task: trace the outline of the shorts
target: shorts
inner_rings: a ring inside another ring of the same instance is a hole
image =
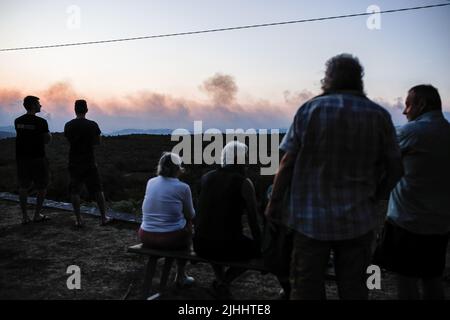
[[[80,194],[84,184],[88,190],[88,191],[91,196],[103,190],[97,166],[94,164],[86,166],[82,165],[82,166],[69,165],[70,183],[69,188],[71,194]]]
[[[447,245],[448,245],[449,234],[439,235],[426,235],[413,233],[407,230],[402,228],[390,221],[386,221],[381,238],[375,251],[373,263],[385,269],[408,277],[419,278],[423,279],[441,277],[445,269]]]
[[[36,189],[41,190],[47,188],[49,181],[49,171],[48,160],[45,158],[38,158],[36,159],[17,159],[17,171],[19,186],[22,189],[28,189],[31,185],[33,183]]]
[[[168,232],[149,232],[144,230],[140,228],[138,232],[138,236],[144,247],[155,249],[178,250],[184,250],[190,248],[192,239],[192,229],[188,223],[184,228],[179,230]]]

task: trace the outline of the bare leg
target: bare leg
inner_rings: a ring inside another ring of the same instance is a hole
[[[73,208],[75,214],[76,220],[76,226],[82,226],[82,222],[80,214],[80,195],[78,194],[72,194],[71,197]]]
[[[22,213],[22,222],[25,223],[29,222],[29,220],[27,212],[27,204],[28,190],[24,188],[20,188],[19,193],[19,197],[20,205]]]
[[[445,296],[444,289],[442,280],[441,276],[436,278],[428,279],[422,279],[423,289],[423,298],[429,300],[445,300]]]
[[[42,209],[44,200],[46,195],[46,189],[40,189],[42,190],[38,190],[37,194],[36,207],[35,206],[34,220],[42,219],[43,217],[40,213]]]
[[[183,287],[193,285],[195,281],[193,277],[188,276],[185,272],[185,267],[187,263],[187,260],[181,259],[177,259],[177,273],[175,281],[176,283],[179,287]]]
[[[290,296],[291,288],[289,280],[289,277],[281,276],[277,276],[277,278],[283,290],[283,293],[281,297],[280,298],[284,300],[288,300]]]
[[[212,264],[211,267],[212,265],[213,270],[217,280],[219,283],[223,283],[224,281],[225,276],[224,273],[224,267],[219,265]]]
[[[102,192],[97,192],[96,195],[97,204],[101,215],[101,225],[106,225],[107,221],[106,215],[105,200],[104,193]]]
[[[402,275],[398,275],[397,277],[398,289],[398,298],[401,300],[416,300],[420,299],[418,284],[418,279],[416,278],[407,277]]]

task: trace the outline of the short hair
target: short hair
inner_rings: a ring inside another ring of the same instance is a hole
[[[182,171],[184,170],[182,166],[182,161],[181,157],[177,154],[172,152],[164,152],[161,157],[158,164],[157,169],[157,175],[159,175],[165,177],[175,177],[178,172],[178,171]]]
[[[76,100],[75,103],[75,108],[74,108],[76,113],[79,114],[84,114],[88,112],[87,104],[86,100]]]
[[[441,99],[439,93],[437,89],[431,85],[427,84],[422,84],[413,87],[407,92],[409,93],[413,92],[414,94],[412,103],[414,107],[421,102],[425,105],[422,113],[435,110],[442,110],[442,104]]]
[[[223,167],[227,165],[239,164],[239,161],[245,161],[248,149],[248,148],[244,143],[237,141],[231,141],[226,144],[222,151],[221,156],[221,166]],[[243,164],[246,162],[242,163]]]
[[[326,69],[324,78],[321,80],[323,93],[328,93],[341,90],[348,90],[357,91],[364,94],[364,86],[363,82],[364,70],[357,57],[347,53],[343,53],[330,58],[326,63]]]
[[[35,104],[39,102],[39,97],[33,96],[26,96],[23,101],[23,106],[24,106],[26,110],[28,110],[32,109],[35,105]]]

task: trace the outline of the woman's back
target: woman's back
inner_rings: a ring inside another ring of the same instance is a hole
[[[141,228],[148,232],[169,232],[181,229],[187,224],[183,214],[184,207],[187,205],[187,209],[193,212],[190,187],[176,178],[158,176],[149,180],[147,184],[145,196],[142,207],[143,218]]]

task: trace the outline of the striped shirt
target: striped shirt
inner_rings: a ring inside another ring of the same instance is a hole
[[[387,111],[364,96],[341,92],[316,97],[303,104],[298,110],[293,121],[280,146],[281,150],[296,155],[291,188],[288,225],[293,229],[309,237],[319,240],[340,240],[356,238],[372,230],[382,223],[386,213],[377,212],[377,201],[381,193],[387,193],[387,189],[394,185],[401,172],[401,157],[390,115]]]

